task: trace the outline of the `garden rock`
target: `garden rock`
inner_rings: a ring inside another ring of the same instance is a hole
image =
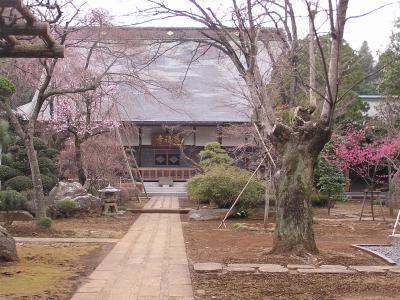
[[[228,211],[228,209],[200,209],[198,210],[191,210],[188,215],[189,219],[194,220],[200,221],[211,220],[222,220]]]
[[[48,204],[51,211],[57,211],[57,203],[67,198],[68,198],[75,202],[75,206],[71,213],[75,215],[85,214],[94,215],[100,215],[102,211],[102,207],[105,202],[101,199],[86,192],[86,191],[80,183],[76,182],[59,182],[59,184],[51,190],[48,199]]]
[[[4,222],[23,221],[29,221],[33,220],[33,218],[32,214],[27,211],[17,210],[15,211],[10,211],[6,212],[4,211],[0,211],[0,222]]]
[[[17,261],[18,259],[15,241],[12,236],[8,233],[6,229],[1,226],[0,227],[0,261]]]

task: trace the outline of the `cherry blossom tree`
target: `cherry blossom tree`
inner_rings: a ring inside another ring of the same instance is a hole
[[[66,133],[72,135],[74,143],[74,156],[77,169],[79,182],[84,185],[86,180],[86,176],[82,160],[82,156],[81,145],[91,137],[107,132],[119,126],[119,122],[114,119],[109,111],[101,112],[104,97],[110,97],[109,90],[100,88],[93,91],[77,95],[73,98],[63,97],[57,101],[49,123],[50,129],[58,133]]]
[[[389,176],[397,176],[400,165],[399,157],[400,149],[400,135],[392,135],[381,137],[372,137],[368,136],[368,128],[356,129],[350,128],[342,138],[336,135],[332,136],[331,154],[327,156],[329,161],[343,170],[351,170],[361,177],[368,186],[370,190],[374,190],[377,185],[387,182]],[[379,173],[390,165],[393,166],[396,171],[393,173],[385,175]]]

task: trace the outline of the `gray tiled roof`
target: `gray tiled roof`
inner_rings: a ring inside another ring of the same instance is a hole
[[[141,47],[138,64],[147,65],[140,71],[140,76],[153,84],[146,84],[145,88],[139,89],[121,84],[117,89],[117,103],[119,118],[123,121],[162,123],[165,122],[220,123],[229,122],[246,122],[250,120],[251,111],[242,94],[245,89],[243,81],[228,57],[216,48],[210,48],[207,52],[205,46],[199,46],[198,41],[202,36],[197,28],[113,28],[105,33],[106,38],[116,40],[120,43],[126,41],[133,45]],[[258,56],[264,61],[258,61],[262,69],[267,70],[270,66],[266,53]],[[157,53],[162,53],[166,48],[171,49],[158,57],[148,66],[145,62]],[[271,32],[266,30],[261,36],[270,37]],[[266,52],[260,41],[260,51]],[[194,53],[196,58],[188,67]],[[80,33],[86,36],[91,31]],[[186,42],[176,42],[177,38]],[[122,64],[116,68],[125,68]],[[172,31],[174,35],[166,34]],[[30,108],[29,104],[23,108]]]
[[[197,47],[196,43],[189,42],[178,46],[155,60],[148,68],[146,76],[159,83],[163,87],[154,87],[148,86],[149,93],[139,93],[131,87],[121,86],[118,92],[118,104],[120,116],[123,121],[184,122],[245,122],[249,120],[249,110],[246,102],[240,95],[240,90],[236,90],[242,82],[227,58],[214,49],[210,49],[206,54],[188,67],[193,52]]]

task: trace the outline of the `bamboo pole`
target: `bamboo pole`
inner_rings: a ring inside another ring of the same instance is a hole
[[[265,200],[264,217],[263,224],[265,229],[267,227],[269,210],[270,208],[269,198],[269,194],[271,182],[270,183],[271,177],[271,168],[269,168],[269,175],[267,178],[267,170],[265,170],[266,192],[265,190]]]
[[[226,228],[225,221],[228,217],[235,206],[243,193],[249,184],[251,180],[264,162],[264,159],[262,159],[260,163],[248,180],[246,184],[241,191],[232,205],[226,214],[218,227],[219,230],[223,224]]]

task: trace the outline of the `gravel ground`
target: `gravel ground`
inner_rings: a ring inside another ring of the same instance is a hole
[[[393,260],[398,265],[400,265],[400,245],[395,245],[397,246],[362,246],[365,248],[379,253]]]

